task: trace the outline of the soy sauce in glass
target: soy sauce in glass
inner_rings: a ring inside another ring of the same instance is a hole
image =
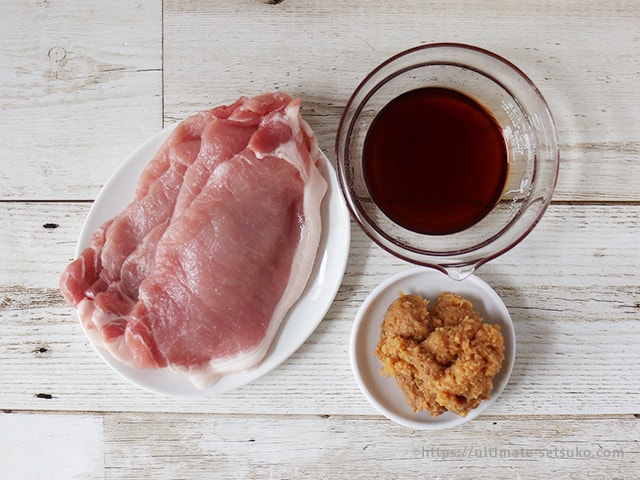
[[[504,189],[509,167],[507,146],[500,126],[491,113],[473,99],[455,90],[438,87],[424,87],[404,93],[391,101],[378,113],[369,129],[364,143],[363,162],[365,181],[374,202],[394,222],[409,230],[422,234],[441,235],[456,233],[475,224],[488,214],[498,202]]]

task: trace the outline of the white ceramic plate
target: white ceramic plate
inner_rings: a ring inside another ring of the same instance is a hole
[[[322,320],[333,300],[341,283],[347,262],[350,240],[350,217],[340,193],[335,172],[327,158],[323,155],[320,170],[328,182],[328,189],[322,204],[322,235],[313,271],[303,294],[287,315],[264,361],[256,369],[226,376],[209,389],[198,389],[185,377],[171,372],[167,369],[136,369],[116,360],[103,348],[95,348],[104,361],[127,380],[145,389],[158,393],[176,396],[198,396],[221,393],[244,385],[264,375],[282,363],[302,345]],[[118,215],[133,198],[139,175],[175,127],[175,125],[161,131],[148,140],[129,156],[108,181],[95,200],[82,229],[76,251],[76,257],[90,244],[91,236],[105,221]]]
[[[376,409],[388,418],[400,424],[414,429],[431,430],[453,427],[469,421],[481,414],[496,400],[508,382],[513,367],[515,356],[515,334],[511,318],[506,307],[500,298],[490,286],[476,276],[471,276],[462,281],[455,281],[438,271],[420,267],[409,269],[388,279],[378,286],[367,298],[359,310],[352,329],[350,345],[350,357],[352,369],[357,382],[363,394]],[[400,291],[406,294],[419,294],[433,302],[441,291],[447,291],[459,294],[471,301],[476,311],[481,314],[487,323],[500,325],[505,345],[505,359],[501,370],[494,379],[494,384],[490,399],[484,401],[464,418],[448,411],[437,417],[432,417],[426,412],[413,413],[394,378],[380,375],[381,364],[374,353],[379,340],[381,325],[388,306],[397,298]]]

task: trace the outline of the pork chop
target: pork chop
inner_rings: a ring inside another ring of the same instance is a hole
[[[215,383],[221,376],[258,366],[265,357],[286,314],[301,295],[311,273],[319,243],[321,227],[320,206],[328,184],[317,167],[321,157],[314,134],[299,114],[300,102],[281,92],[248,98],[192,116],[180,123],[140,176],[134,199],[118,217],[108,221],[94,235],[90,245],[67,267],[61,279],[61,289],[68,302],[76,308],[90,340],[122,362],[138,368],[167,368],[185,375],[203,389]]]

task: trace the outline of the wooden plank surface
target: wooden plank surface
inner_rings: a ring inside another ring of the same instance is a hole
[[[3,29],[3,53],[0,57],[0,131],[0,151],[5,152],[0,167],[0,200],[62,200],[93,199],[110,174],[140,142],[162,126],[162,23],[161,4],[157,2],[132,2],[119,0],[114,2],[3,2],[0,12]]]
[[[339,117],[353,89],[371,69],[388,57],[414,45],[444,41],[468,43],[494,51],[517,65],[529,76],[545,96],[556,119],[563,163],[556,200],[640,200],[640,190],[633,184],[619,179],[640,177],[640,145],[636,127],[640,122],[640,110],[630,98],[640,98],[640,58],[634,52],[640,50],[637,3],[616,1],[616,8],[607,8],[598,2],[563,2],[561,7],[552,3],[493,1],[468,7],[468,2],[417,2],[409,0],[394,2],[306,2],[286,1],[276,4],[253,0],[235,2],[165,2],[165,48],[164,67],[165,121],[171,122],[213,104],[231,101],[239,94],[254,94],[265,90],[280,89],[304,98],[304,109],[324,151],[331,156]],[[199,38],[210,39],[207,47],[199,48]]]
[[[572,418],[486,417],[457,428],[455,437],[446,431],[426,432],[411,431],[378,418],[321,415],[311,416],[221,416],[158,414],[109,414],[103,417],[87,414],[36,414],[0,413],[0,425],[6,433],[0,441],[4,455],[3,472],[15,478],[47,478],[65,480],[71,478],[110,479],[152,478],[162,480],[211,478],[214,466],[216,479],[247,478],[423,478],[426,469],[433,478],[482,478],[487,470],[497,479],[581,478],[578,472],[588,471],[591,479],[631,479],[638,466],[637,418],[585,418],[576,423]]]
[[[374,246],[355,225],[352,231],[352,243],[347,271],[335,301],[320,327],[292,358],[271,374],[237,391],[208,399],[166,399],[129,385],[105,366],[88,344],[73,313],[55,287],[60,272],[73,253],[76,235],[88,208],[87,204],[26,203],[14,206],[0,216],[0,228],[9,233],[0,240],[0,258],[7,267],[0,275],[0,317],[6,329],[0,344],[9,355],[0,378],[5,387],[0,397],[7,408],[71,410],[220,412],[264,414],[281,413],[365,414],[374,412],[357,389],[349,368],[348,347],[351,326],[355,313],[370,291],[390,274],[408,267]],[[518,345],[512,381],[492,411],[507,414],[637,414],[640,401],[640,357],[636,354],[640,338],[640,251],[635,248],[640,237],[640,206],[598,206],[553,205],[537,229],[511,252],[481,268],[478,274],[495,288],[505,302],[515,323]],[[66,254],[53,261],[54,252],[64,250]],[[58,228],[43,228],[45,223],[58,224]],[[29,223],[19,222],[22,217],[34,219]],[[282,392],[287,392],[287,403],[282,403]],[[18,223],[25,230],[11,230]],[[33,271],[26,269],[28,258]]]
[[[472,422],[451,432],[414,432],[376,418],[323,416],[305,417],[268,417],[230,416],[223,419],[198,416],[175,417],[170,415],[123,415],[108,416],[105,420],[106,450],[105,460],[109,472],[116,478],[146,478],[169,479],[182,478],[186,470],[194,478],[207,478],[214,464],[216,478],[286,478],[299,479],[344,478],[393,479],[409,478],[482,479],[488,472],[497,479],[580,478],[579,472],[589,471],[589,479],[632,479],[630,472],[637,471],[640,448],[634,439],[640,419],[584,419],[578,423],[556,418],[487,418]],[[122,459],[154,458],[154,462],[132,466]],[[174,444],[168,444],[166,439],[180,439]]]
[[[44,478],[64,480],[73,479],[104,479],[105,460],[103,422],[103,418],[95,415],[77,415],[41,414],[21,414],[17,415],[2,413],[0,417],[0,458],[2,462],[0,469],[5,479],[29,479]]]
[[[0,478],[325,478],[515,478],[636,479],[640,472],[640,267],[640,102],[640,5],[630,0],[548,2],[493,0],[481,3],[399,0],[395,2],[282,0],[222,0],[79,2],[6,2],[0,8],[4,50],[0,58],[0,153],[0,325]],[[330,159],[341,111],[363,75],[389,56],[411,46],[442,41],[470,43],[494,51],[516,64],[534,81],[548,101],[558,127],[562,164],[555,201],[537,228],[520,245],[477,271],[503,298],[516,324],[517,354],[512,378],[503,394],[485,415],[457,429],[425,433],[402,428],[379,415],[360,393],[350,370],[348,346],[353,317],[370,291],[389,276],[409,266],[376,248],[353,223],[349,262],[336,299],[321,324],[304,345],[280,367],[251,384],[219,396],[187,399],[149,394],[123,380],[100,360],[85,338],[72,309],[65,304],[57,288],[60,272],[73,257],[76,241],[92,200],[123,159],[154,132],[199,110],[267,90],[282,90],[303,98],[303,112]]]

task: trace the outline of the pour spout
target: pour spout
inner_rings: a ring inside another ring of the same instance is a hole
[[[446,274],[452,279],[457,281],[461,281],[465,279],[474,273],[476,266],[474,265],[463,265],[461,266],[453,266],[445,268]]]

